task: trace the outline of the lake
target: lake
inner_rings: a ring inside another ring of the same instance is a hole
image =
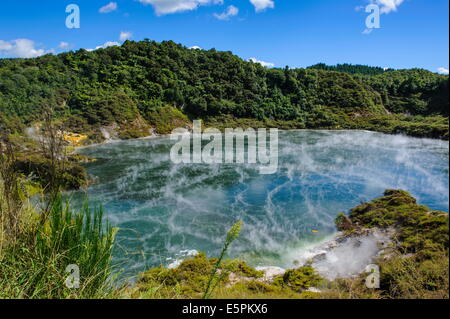
[[[110,222],[120,228],[114,253],[116,262],[129,274],[135,274],[147,267],[171,264],[196,251],[204,251],[210,256],[218,255],[228,228],[239,219],[245,223],[240,237],[233,245],[229,254],[234,257],[238,256],[255,266],[269,266],[292,267],[297,256],[308,247],[329,238],[335,233],[334,218],[338,213],[347,211],[360,203],[381,196],[385,189],[392,188],[409,191],[421,203],[435,210],[449,211],[449,145],[446,141],[416,138],[363,131],[322,131],[300,130],[279,132],[279,165],[277,173],[270,175],[260,175],[257,164],[173,164],[169,157],[170,148],[175,142],[166,137],[121,141],[83,148],[77,152],[96,158],[95,162],[86,164],[89,173],[96,182],[85,191],[70,192],[73,206],[80,205],[87,193],[92,204],[101,204]]]

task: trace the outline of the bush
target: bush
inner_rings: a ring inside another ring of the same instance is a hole
[[[278,277],[274,279],[274,284],[279,285],[283,287],[288,287],[297,292],[300,292],[311,287],[315,287],[320,284],[323,279],[315,270],[312,266],[305,266],[295,269],[286,270],[285,274]]]
[[[427,207],[422,205],[417,204],[415,199],[407,192],[400,190],[386,190],[383,197],[374,200],[368,203],[364,203],[354,208],[350,212],[350,219],[353,223],[363,227],[387,227],[392,226],[398,229],[397,239],[404,250],[411,253],[418,253],[425,257],[437,250],[444,250],[449,248],[449,223],[448,214],[444,212],[432,211]]]
[[[449,299],[449,258],[444,252],[440,252],[428,260],[423,261],[415,256],[409,256],[399,255],[381,264],[381,287],[385,296],[392,298],[415,299],[427,299],[432,298]]]
[[[51,168],[52,164],[49,160],[39,155],[22,155],[16,159],[13,165],[15,170],[23,175],[28,176],[34,181],[39,183],[45,190],[52,181]],[[72,162],[66,161],[65,165],[57,173],[57,182],[62,188],[67,190],[80,188],[88,184],[88,176],[84,167]]]

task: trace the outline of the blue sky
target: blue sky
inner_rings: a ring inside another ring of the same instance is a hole
[[[189,46],[230,51],[245,59],[253,58],[280,67],[304,67],[320,62],[331,64],[342,63],[365,64],[384,67],[399,68],[421,67],[436,72],[440,69],[444,73],[449,67],[448,0],[112,0],[22,0],[0,0],[0,57],[29,57],[51,52],[55,53],[82,48],[94,49],[105,44],[120,44],[126,37],[136,41],[146,38],[158,41],[171,40]],[[372,2],[377,4],[381,10],[381,28],[366,32],[366,17],[365,6]],[[68,29],[64,23],[68,14],[65,10],[68,4],[78,4],[81,24],[79,29]]]

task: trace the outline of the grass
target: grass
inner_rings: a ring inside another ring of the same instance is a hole
[[[219,269],[222,263],[224,257],[229,248],[233,241],[238,238],[242,227],[242,222],[236,222],[230,229],[226,237],[225,242],[220,255],[215,264],[207,284],[203,295],[203,299],[208,299],[214,291],[217,286],[225,279],[226,272],[222,272],[221,274],[217,275]]]
[[[86,204],[84,208],[76,212],[72,211],[67,204],[63,204],[59,196],[51,208],[48,222],[43,225],[36,223],[30,225],[18,236],[14,242],[8,244],[2,251],[0,257],[0,298],[93,298],[110,297],[114,295],[114,288],[111,281],[114,276],[111,265],[112,247],[114,235],[114,230],[104,221],[101,209],[91,210]],[[70,265],[76,265],[80,271],[79,281],[81,285],[77,288],[68,288],[65,283],[68,275],[65,268]]]

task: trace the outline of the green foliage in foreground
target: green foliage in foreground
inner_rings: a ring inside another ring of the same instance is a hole
[[[34,212],[31,216],[32,220],[18,237],[11,241],[1,243],[0,260],[0,298],[96,298],[113,297],[111,257],[114,234],[113,229],[104,221],[102,210],[92,210],[86,205],[78,212],[73,211],[58,198],[52,205],[48,221],[43,225],[37,222],[37,218],[33,219]],[[77,265],[80,271],[79,288],[68,288],[65,283],[70,273],[65,271],[68,265]]]
[[[425,206],[417,204],[416,199],[406,192],[401,190],[386,190],[383,197],[362,204],[352,209],[348,216],[340,214],[336,219],[337,228],[350,233],[363,228],[378,227],[382,229],[389,227],[396,229],[394,240],[398,243],[393,252],[386,258],[381,258],[377,261],[381,268],[381,289],[378,293],[377,298],[448,298],[449,286],[449,218],[448,213],[431,210]],[[344,281],[338,282],[334,289],[338,289],[343,294],[329,293],[327,297],[357,298],[362,297],[366,293],[361,284],[363,277],[358,281],[349,283]]]
[[[49,183],[50,177],[49,173],[51,164],[49,160],[39,155],[25,155],[17,158],[14,164],[16,171],[26,176],[29,176],[32,181],[40,184],[44,189]],[[69,162],[67,166],[58,173],[59,180],[58,182],[64,190],[79,189],[88,184],[88,176],[85,168],[77,164],[78,163]]]
[[[306,289],[313,287],[318,287],[323,280],[313,267],[307,265],[299,268],[287,270],[285,274],[274,279],[274,285],[279,285],[283,287],[288,287],[295,291],[300,292]]]
[[[383,197],[361,205],[352,209],[349,216],[352,223],[360,227],[395,227],[398,231],[396,238],[399,242],[402,249],[408,253],[414,253],[425,258],[432,256],[435,251],[448,251],[449,245],[449,222],[448,213],[436,211],[431,211],[428,207],[417,204],[415,199],[409,193],[399,190],[386,190]]]
[[[218,271],[222,264],[223,259],[233,241],[235,241],[239,236],[243,223],[240,221],[234,224],[230,229],[227,234],[224,245],[217,261],[215,264],[209,279],[205,290],[203,295],[203,299],[208,299],[211,295],[215,289],[224,279],[225,273],[220,274],[219,276],[217,275]]]
[[[431,258],[424,260],[419,256],[406,256],[400,254],[389,260],[381,262],[382,271],[381,274],[381,283],[382,295],[390,298],[413,299],[449,299],[449,261],[448,252],[440,251],[436,251]]]
[[[88,159],[78,154],[69,154],[65,151],[59,154],[60,158],[64,157],[64,165],[55,165],[48,156],[47,154],[43,154],[41,147],[37,141],[27,137],[16,134],[8,136],[7,141],[11,144],[12,152],[11,167],[16,173],[27,178],[29,182],[36,183],[47,192],[51,188],[50,183],[58,184],[62,190],[80,189],[90,183],[86,169],[79,163]],[[64,150],[69,148],[65,145]],[[56,168],[53,171],[52,167]]]
[[[207,297],[218,298],[301,298],[306,289],[318,285],[323,279],[310,267],[305,267],[290,270],[284,275],[278,277],[271,283],[262,280],[263,272],[256,270],[242,261],[234,259],[224,261],[218,268],[220,277],[215,288]],[[211,274],[218,262],[218,258],[207,258],[204,253],[200,253],[194,257],[186,259],[177,268],[169,269],[160,267],[151,269],[141,274],[136,286],[127,292],[131,298],[202,298],[207,289]]]
[[[415,255],[409,255],[398,252],[388,258],[375,261],[380,267],[380,289],[368,289],[365,284],[367,273],[361,274],[358,278],[344,279],[337,279],[333,282],[327,283],[327,288],[322,290],[320,294],[320,298],[329,299],[449,299],[449,258],[447,252],[440,252],[434,255],[432,259],[422,260],[418,259]]]

